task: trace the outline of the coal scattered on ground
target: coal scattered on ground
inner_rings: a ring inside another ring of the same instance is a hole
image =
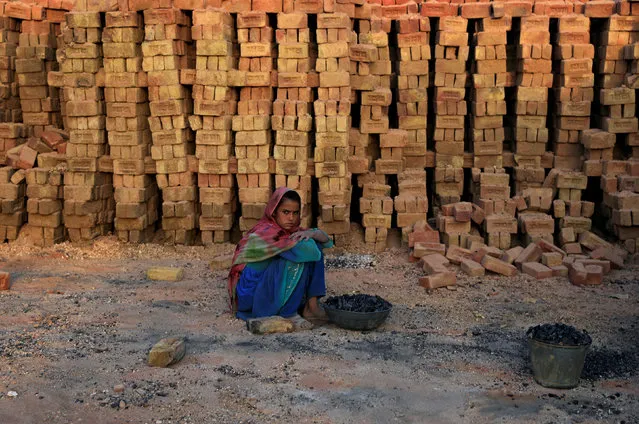
[[[325,305],[329,308],[345,311],[356,312],[379,312],[386,311],[392,308],[392,304],[380,297],[363,294],[356,294],[354,295],[350,295],[334,296],[329,298],[325,301]]]
[[[589,380],[594,380],[614,378],[626,378],[637,374],[639,370],[639,352],[635,351],[625,351],[619,352],[606,349],[593,349],[587,353],[584,368],[582,373],[582,377]]]
[[[531,338],[546,343],[559,345],[578,346],[583,346],[588,345],[593,341],[586,331],[580,331],[571,326],[559,323],[555,324],[545,324],[528,328],[527,335]]]
[[[328,269],[354,269],[371,268],[375,266],[375,258],[371,255],[349,254],[341,254],[339,255],[330,255],[325,257],[325,267]]]

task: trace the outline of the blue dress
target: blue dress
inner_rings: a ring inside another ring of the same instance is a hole
[[[298,242],[293,248],[267,260],[247,264],[241,274],[236,289],[238,305],[237,317],[245,320],[253,318],[278,315],[284,317],[293,317],[309,298],[325,296],[326,292],[324,261],[322,249],[332,247],[332,241],[321,244],[311,239]]]

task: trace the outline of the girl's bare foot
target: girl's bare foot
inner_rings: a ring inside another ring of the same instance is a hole
[[[303,313],[303,317],[308,320],[316,324],[320,323],[324,323],[328,321],[328,318],[326,313],[322,307],[319,304],[316,297],[313,297],[307,302],[304,308]]]
[[[294,326],[294,330],[296,331],[309,330],[313,328],[314,327],[313,323],[305,319],[301,316],[299,315],[295,315],[295,316],[288,318],[293,324]]]

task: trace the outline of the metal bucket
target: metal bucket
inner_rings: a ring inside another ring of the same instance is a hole
[[[552,388],[562,388],[566,389],[576,387],[584,366],[586,353],[590,345],[574,346],[570,346],[550,344],[529,338],[530,354],[534,378],[537,383],[545,387]]]

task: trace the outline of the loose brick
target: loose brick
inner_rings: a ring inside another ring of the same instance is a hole
[[[481,276],[485,275],[485,268],[480,264],[472,260],[468,259],[462,259],[460,263],[461,265],[461,269],[465,272],[470,276],[475,276],[473,277]]]
[[[461,261],[472,258],[472,253],[470,250],[462,248],[458,246],[450,245],[446,253],[446,257],[451,262],[455,264],[460,264]]]
[[[542,264],[546,266],[551,268],[555,266],[561,265],[563,260],[563,256],[560,253],[556,252],[546,252],[542,254]]]
[[[535,262],[539,261],[543,252],[536,243],[531,243],[525,248],[515,260],[514,262],[517,268],[521,268],[521,264],[528,262]]]
[[[454,285],[456,284],[456,276],[455,272],[443,272],[419,278],[419,284],[424,287],[430,290],[442,287]]]
[[[542,279],[552,277],[552,270],[548,267],[544,265],[537,262],[526,262],[528,263],[523,263],[521,268],[523,273],[525,273],[537,279]]]
[[[434,243],[430,243],[416,242],[413,249],[413,256],[420,258],[431,254],[438,253],[444,256],[446,249],[445,244]]]
[[[519,255],[523,252],[524,248],[520,246],[517,246],[507,250],[501,255],[500,259],[505,262],[511,264],[512,264]]]
[[[481,265],[486,269],[493,272],[506,276],[511,277],[517,274],[517,268],[512,265],[502,261],[489,255],[485,255],[481,261]]]
[[[449,262],[447,258],[440,254],[436,253],[430,255],[422,257],[421,260],[423,263],[423,270],[428,274],[433,274],[442,272],[446,272],[449,270],[445,267]]]
[[[551,267],[553,277],[567,277],[568,275],[568,269],[565,265],[561,264],[563,265],[559,265]]]

